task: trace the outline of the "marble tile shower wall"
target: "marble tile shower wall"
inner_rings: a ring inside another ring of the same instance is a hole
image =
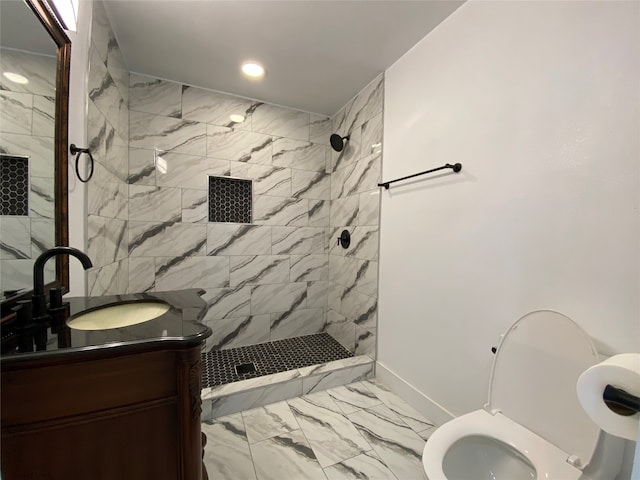
[[[329,281],[329,220],[331,187],[328,166],[331,159],[328,144],[331,122],[328,118],[158,79],[130,74],[129,198],[129,287],[132,292],[196,287],[206,289],[204,297],[209,306],[205,321],[214,331],[207,348],[228,348],[321,332],[326,329],[327,292]],[[236,177],[253,181],[253,218],[251,223],[243,224],[208,222],[207,193],[209,175]],[[242,114],[246,120],[237,123],[230,120],[230,114]]]
[[[2,48],[0,52],[0,153],[28,157],[28,206],[27,215],[0,215],[0,285],[2,290],[15,290],[32,287],[33,260],[41,253],[54,245],[54,127],[56,62],[55,56],[46,56]],[[29,83],[21,84],[11,82],[1,74],[7,72],[17,73],[29,79]],[[55,262],[48,262],[45,268],[45,281],[51,281],[55,275]]]
[[[332,118],[332,131],[350,138],[341,152],[332,151],[330,159],[331,189],[329,279],[327,331],[347,348],[359,355],[368,355],[375,359],[376,351],[379,219],[380,189],[377,185],[381,176],[383,122],[382,118],[384,78],[382,73]],[[351,244],[347,250],[337,244],[337,238],[345,228],[351,233]]]
[[[129,75],[124,63],[123,58],[107,17],[102,2],[94,2],[91,41],[89,53],[88,106],[88,139],[95,161],[95,173],[87,185],[88,197],[88,253],[95,267],[88,272],[89,295],[99,295],[124,293],[128,291],[128,183],[129,93]]]

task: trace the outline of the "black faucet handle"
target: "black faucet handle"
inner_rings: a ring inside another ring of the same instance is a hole
[[[63,301],[62,296],[63,294],[62,289],[58,288],[51,288],[49,292],[50,298],[50,309],[53,309],[62,307]]]
[[[27,300],[17,302],[17,306],[12,308],[12,311],[16,313],[16,326],[20,329],[28,328],[30,326],[32,317],[32,306],[31,302]]]

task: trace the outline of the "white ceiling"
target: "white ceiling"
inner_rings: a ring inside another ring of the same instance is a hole
[[[385,70],[464,2],[456,0],[386,1],[355,0],[345,1],[317,0],[226,0],[167,0],[141,1],[105,0],[105,7],[128,68],[134,72],[216,90],[302,110],[331,116],[377,75]],[[241,63],[249,59],[258,60],[266,67],[267,73],[261,82],[251,81],[242,76],[239,69]]]
[[[4,47],[42,54],[55,57],[57,49],[57,45],[31,10],[23,1],[15,0],[0,0],[0,45]]]

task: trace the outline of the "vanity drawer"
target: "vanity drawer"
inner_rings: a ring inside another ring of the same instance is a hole
[[[62,418],[70,416],[101,411],[169,397],[177,396],[177,354],[171,351],[157,351],[56,365],[42,366],[32,364],[25,368],[16,367],[3,370],[0,377],[2,390],[2,407],[1,423],[3,428],[21,424]]]

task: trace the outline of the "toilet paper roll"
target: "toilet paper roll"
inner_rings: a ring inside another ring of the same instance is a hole
[[[603,399],[603,393],[607,385],[611,385],[637,397],[640,397],[640,354],[620,354],[611,357],[604,361],[591,367],[581,374],[577,382],[577,392],[580,403],[589,416],[602,430],[613,435],[635,441],[638,435],[640,418],[640,413],[626,416],[615,413],[607,406]]]

